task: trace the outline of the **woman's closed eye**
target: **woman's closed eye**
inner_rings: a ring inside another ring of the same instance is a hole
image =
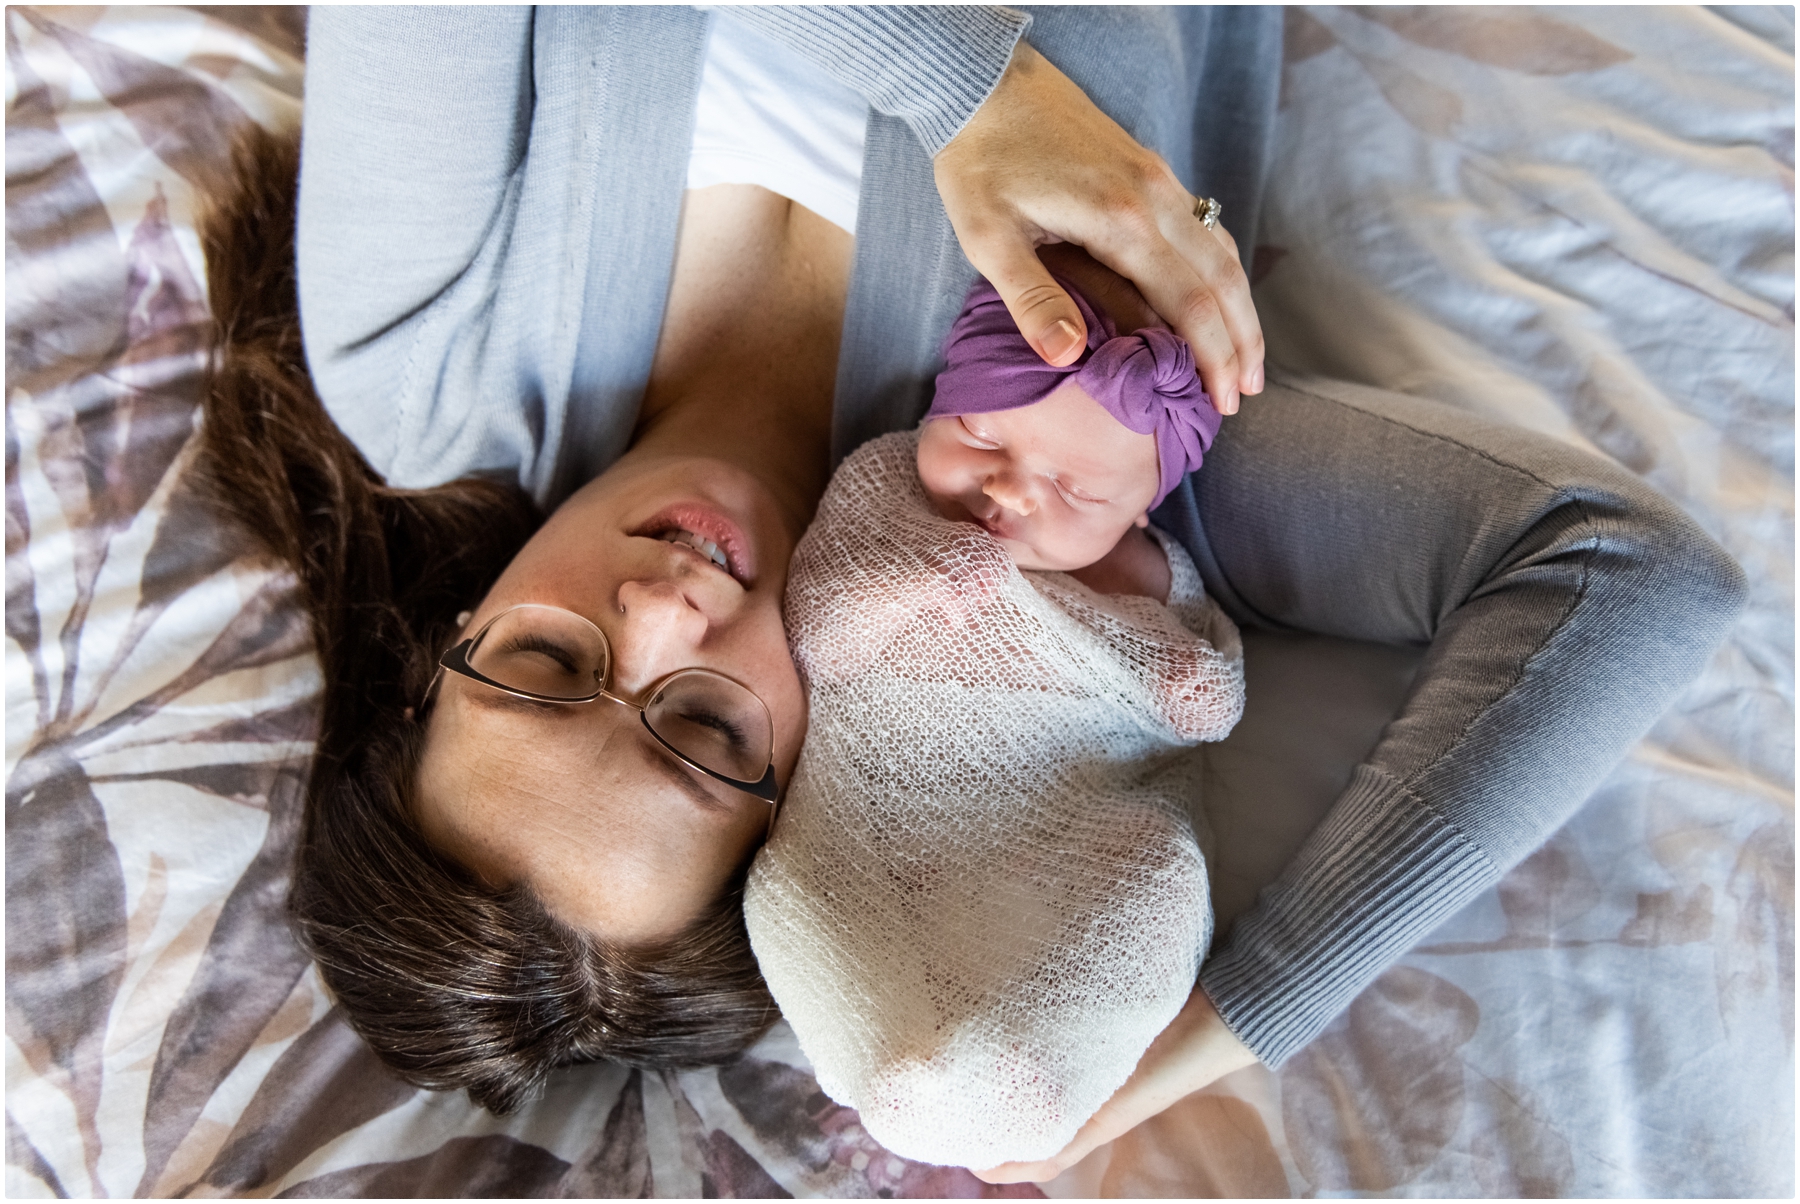
[[[504,686],[534,694],[571,699],[590,695],[600,684],[601,666],[593,663],[590,655],[546,634],[525,630],[509,632],[497,647],[479,649],[472,661],[477,669]]]
[[[728,715],[702,708],[686,708],[677,712],[662,712],[657,714],[654,725],[677,744],[696,741],[713,742],[724,741],[735,753],[747,750],[751,743],[750,735],[741,724]]]
[[[552,662],[564,672],[572,675],[578,673],[578,657],[576,653],[543,636],[533,633],[518,633],[509,637],[499,650],[503,656],[540,656]]]

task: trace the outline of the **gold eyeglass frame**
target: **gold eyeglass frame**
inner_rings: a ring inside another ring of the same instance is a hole
[[[446,670],[505,693],[537,702],[559,705],[579,705],[603,699],[636,711],[644,728],[657,744],[687,767],[770,804],[769,829],[771,833],[778,806],[779,792],[773,766],[773,722],[766,703],[747,686],[715,671],[696,667],[677,670],[660,678],[644,691],[642,697],[652,700],[672,680],[690,674],[702,674],[729,682],[757,701],[769,723],[771,737],[770,760],[761,779],[754,781],[735,779],[695,762],[655,731],[647,719],[647,705],[607,691],[613,666],[613,652],[604,631],[583,616],[564,608],[534,603],[524,603],[509,607],[489,619],[478,631],[449,648],[441,657],[420,709],[422,719]],[[558,611],[577,619],[595,633],[606,656],[598,690],[583,697],[555,697],[519,689],[489,678],[471,665],[468,656],[498,620],[522,608]]]

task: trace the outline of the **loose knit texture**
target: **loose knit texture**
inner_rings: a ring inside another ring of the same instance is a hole
[[[809,732],[772,839],[756,859],[745,890],[745,918],[762,972],[822,1086],[891,1151],[928,1162],[979,1167],[1052,1156],[1123,1082],[1150,1043],[1187,1001],[1212,931],[1207,875],[1192,823],[1203,771],[1194,744],[1224,737],[1243,710],[1242,650],[1235,628],[1205,596],[1188,556],[1170,541],[1171,604],[1094,594],[1063,573],[1022,573],[985,531],[935,515],[915,472],[917,431],[868,443],[840,466],[793,561],[783,610],[797,664],[809,689]]]

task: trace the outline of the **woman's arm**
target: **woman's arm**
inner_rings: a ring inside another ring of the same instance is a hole
[[[427,486],[475,471],[512,477],[549,505],[611,463],[627,446],[648,379],[669,285],[706,30],[705,16],[685,6],[320,8],[311,20],[298,245],[301,308],[309,361],[323,403],[379,472],[396,485]]]
[[[1229,240],[1217,239],[1193,218],[1193,198],[1168,164],[1133,138],[1051,62],[1022,39],[1030,20],[1015,10],[989,6],[743,6],[730,9],[729,16],[783,42],[868,99],[878,111],[903,118],[933,162],[938,191],[965,255],[995,285],[1027,340],[1048,363],[1072,363],[1085,344],[1086,329],[1077,307],[1037,261],[1036,247],[1061,241],[1076,243],[1138,285],[1153,306],[1193,348],[1200,373],[1222,413],[1235,413],[1239,393],[1259,393],[1263,380],[1263,339],[1244,271]]]
[[[506,230],[499,218],[526,147],[532,110],[532,11],[529,7],[436,9],[319,6],[310,12],[297,252],[304,331],[311,369],[333,416],[366,452],[394,439],[394,414],[360,402],[384,386],[395,391],[412,346],[401,327],[441,298]]]
[[[1406,704],[1302,850],[1206,963],[1190,1010],[1219,1016],[1189,1015],[1080,1140],[1052,1162],[996,1171],[1001,1178],[1044,1178],[1229,1067],[1234,1046],[1275,1067],[1319,1033],[1375,977],[1561,826],[1708,659],[1733,622],[1746,590],[1741,569],[1679,509],[1624,470],[1538,434],[1492,425],[1432,402],[1334,382],[1274,380],[1268,396],[1227,425],[1202,470],[1158,512],[1157,521],[1192,550],[1210,593],[1240,622],[1429,648]]]
[[[998,85],[1031,18],[1017,9],[991,5],[888,6],[733,5],[717,12],[784,44],[842,84],[864,96],[876,110],[903,119],[928,153],[935,155],[961,131]]]
[[[1195,554],[1210,592],[1240,621],[1429,649],[1405,705],[1302,851],[1209,962],[1201,981],[1228,1024],[1263,1061],[1275,1066],[1310,1039],[1403,952],[1540,845],[1564,823],[1704,665],[1740,610],[1746,583],[1736,563],[1676,506],[1624,469],[1541,435],[1488,423],[1440,404],[1347,384],[1294,380],[1230,424],[1201,472],[1160,513]]]

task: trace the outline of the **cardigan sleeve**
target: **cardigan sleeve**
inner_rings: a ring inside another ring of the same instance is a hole
[[[1627,471],[1544,436],[1491,424],[1429,401],[1333,382],[1272,377],[1269,391],[1229,424],[1229,437],[1156,515],[1193,552],[1209,590],[1240,623],[1424,647],[1427,654],[1404,705],[1301,850],[1203,966],[1200,983],[1227,1024],[1264,1063],[1275,1067],[1321,1032],[1377,975],[1555,833],[1705,664],[1741,609],[1746,585],[1740,567],[1685,514]]]
[[[550,507],[624,452],[648,378],[668,293],[707,19],[687,5],[502,7],[318,7],[311,13],[297,240],[301,315],[309,365],[327,411],[382,475],[396,486],[425,487],[472,472],[512,478]]]
[[[727,9],[729,17],[781,42],[840,82],[864,95],[877,111],[903,119],[929,155],[934,155],[958,133],[999,83],[1016,44],[1032,19],[1018,10],[1000,6],[964,5],[922,6],[823,6],[743,5]]]
[[[388,337],[469,277],[505,232],[502,214],[528,143],[532,86],[532,11],[528,8],[419,9],[322,6],[309,15],[307,79],[297,241],[303,327],[310,367],[333,417],[379,468],[386,469],[398,451],[392,410],[373,403],[374,390],[394,390],[404,366],[406,338]]]

